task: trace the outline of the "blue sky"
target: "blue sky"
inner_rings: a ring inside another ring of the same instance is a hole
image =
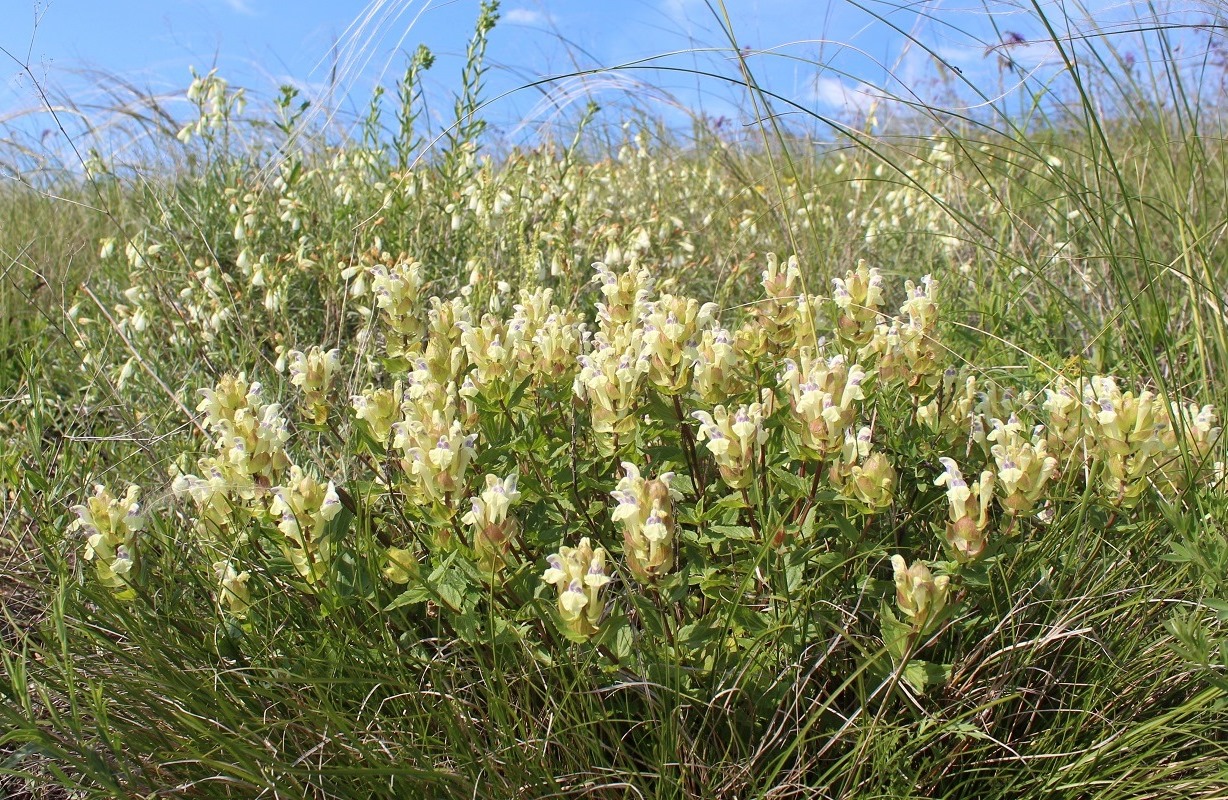
[[[283,82],[297,84],[309,95],[322,96],[334,74],[341,112],[359,113],[376,81],[390,82],[403,67],[405,54],[424,42],[440,57],[428,81],[435,115],[446,117],[448,94],[457,87],[461,61],[479,0],[374,0],[370,3],[315,0],[0,0],[0,46],[29,67],[29,74],[6,56],[0,69],[0,121],[41,105],[33,80],[82,104],[109,107],[109,75],[143,90],[172,98],[187,86],[189,65],[203,71],[216,65],[223,76],[267,100]],[[1028,2],[837,0],[725,0],[738,41],[762,84],[821,114],[848,119],[864,112],[880,94],[915,92],[924,100],[942,102],[962,81],[925,52],[926,47],[952,64],[989,95],[1006,90],[1018,79],[1002,73],[997,53],[985,48],[1015,34],[1025,41],[1008,49],[1025,74],[1044,76],[1056,64],[1051,46],[1031,44],[1043,34]],[[550,84],[556,99],[592,95],[607,105],[628,99],[668,116],[671,103],[736,120],[749,115],[743,95],[723,81],[673,70],[700,70],[736,76],[737,68],[711,6],[703,0],[504,0],[490,47],[490,95],[509,94],[490,108],[490,120],[509,137],[550,114],[541,89],[516,89],[537,79],[598,67],[624,67],[585,80]],[[1076,36],[1098,27],[1107,31],[1139,14],[1131,0],[1094,0],[1082,7],[1047,0],[1045,6],[1056,21],[1069,9],[1068,33]],[[1199,21],[1214,12],[1215,0],[1187,0],[1162,5],[1168,20]],[[1144,48],[1122,33],[1118,45],[1144,57]],[[172,99],[167,108],[187,108]],[[653,72],[649,64],[673,69]]]

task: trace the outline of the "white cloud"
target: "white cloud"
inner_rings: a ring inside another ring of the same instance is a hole
[[[501,16],[504,21],[510,24],[527,25],[543,25],[550,22],[550,16],[541,11],[524,8],[513,8],[501,13]]]
[[[248,0],[222,0],[224,4],[234,12],[246,15],[252,15],[255,13]]]
[[[849,112],[864,113],[868,112],[878,98],[871,86],[861,83],[851,87],[837,77],[820,76],[815,78],[812,88],[811,98],[823,107]]]
[[[699,15],[707,12],[701,0],[664,0],[661,4],[661,10],[672,22],[689,31]]]

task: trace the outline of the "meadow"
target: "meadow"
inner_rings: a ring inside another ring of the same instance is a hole
[[[1028,113],[987,102],[977,117],[899,103],[895,125],[789,121],[789,100],[757,88],[753,63],[733,48],[748,124],[696,118],[689,130],[589,103],[528,146],[498,147],[483,120],[486,42],[499,35],[497,3],[486,3],[472,32],[449,126],[432,127],[422,113],[423,78],[435,60],[424,47],[344,136],[290,87],[263,104],[212,71],[192,76],[190,118],[139,117],[149,162],[137,168],[86,150],[68,173],[23,172],[29,154],[8,150],[0,201],[0,791],[6,797],[1228,798],[1228,544],[1221,423],[1228,358],[1225,119],[1214,58],[1194,77],[1165,46],[1129,67],[1109,37],[1071,40],[1038,11],[1067,67],[1064,88],[1036,87]],[[1224,28],[1208,25],[1211,54]]]

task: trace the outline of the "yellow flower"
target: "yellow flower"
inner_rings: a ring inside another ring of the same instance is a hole
[[[541,577],[544,582],[557,587],[559,614],[568,631],[579,637],[587,637],[596,632],[605,608],[602,591],[611,580],[606,570],[607,553],[602,547],[593,548],[586,537],[581,539],[577,547],[562,546],[559,552],[548,557],[549,567]]]
[[[137,546],[137,533],[144,529],[146,520],[139,503],[140,488],[131,485],[122,499],[114,498],[104,486],[97,484],[93,495],[83,504],[72,508],[79,518],[69,525],[70,530],[80,529],[87,533],[85,559],[94,562],[97,576],[103,585],[121,592],[121,596],[130,596],[129,584],[139,572],[139,554]]]
[[[518,521],[510,513],[510,506],[519,500],[520,494],[517,489],[518,475],[514,472],[502,481],[494,474],[486,474],[486,488],[479,497],[471,498],[471,510],[464,515],[462,521],[474,529],[474,550],[483,568],[489,572],[495,572],[501,568],[519,530]]]
[[[915,629],[922,632],[947,604],[949,585],[949,576],[934,577],[928,567],[920,561],[916,562],[910,567],[902,556],[895,554],[890,559],[893,569],[897,604],[901,612],[911,619]]]
[[[700,411],[693,412],[692,416],[701,422],[697,436],[698,441],[707,441],[706,447],[713,456],[723,479],[730,488],[738,489],[748,487],[753,482],[756,453],[767,440],[767,434],[763,426],[763,407],[759,402],[746,406],[740,406],[731,417],[723,405],[716,406],[711,413]]]
[[[675,564],[675,527],[673,500],[682,498],[678,492],[669,488],[674,473],[667,472],[652,480],[644,480],[636,466],[628,462],[622,462],[624,476],[610,496],[618,503],[612,514],[612,520],[622,524],[624,536],[624,556],[632,572],[641,579],[652,580],[669,572]]]
[[[967,562],[979,558],[987,545],[987,529],[989,522],[989,506],[993,496],[994,474],[987,470],[983,472],[979,480],[968,486],[956,462],[949,458],[941,458],[945,472],[934,481],[935,486],[946,485],[949,505],[949,520],[946,526],[946,540],[958,560]]]

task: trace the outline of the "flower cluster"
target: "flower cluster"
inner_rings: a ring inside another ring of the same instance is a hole
[[[694,349],[694,360],[692,388],[696,395],[704,402],[715,404],[742,393],[748,386],[744,373],[745,361],[740,358],[738,350],[729,331],[715,323],[703,330]]]
[[[247,571],[237,572],[232,561],[228,560],[217,561],[212,565],[218,585],[218,591],[217,596],[219,607],[228,612],[236,618],[244,618],[251,603],[251,596],[248,584],[251,574]]]
[[[385,347],[388,355],[394,358],[418,352],[425,327],[421,318],[420,295],[423,284],[421,263],[396,258],[391,264],[377,263],[369,267],[371,289],[376,305],[381,311],[384,324]],[[359,287],[358,292],[363,292],[365,287]]]
[[[862,427],[855,437],[850,429],[846,434],[844,446],[834,460],[829,470],[829,476],[833,484],[840,489],[842,495],[864,514],[874,514],[887,508],[893,503],[898,474],[884,452],[874,450],[872,444],[872,430],[868,427]]]
[[[204,425],[215,435],[214,443],[215,455],[200,459],[197,466],[206,477],[188,474],[178,476],[173,486],[176,495],[189,494],[202,512],[202,518],[221,526],[230,508],[228,498],[236,497],[249,502],[267,495],[274,483],[291,463],[285,449],[289,436],[287,423],[281,412],[280,404],[263,402],[261,383],[248,382],[244,374],[223,376],[214,389],[201,389],[202,400],[196,409],[205,413]]]
[[[1095,376],[1071,382],[1063,378],[1047,392],[1043,408],[1050,418],[1045,442],[1062,457],[1099,475],[1098,487],[1105,501],[1123,508],[1132,508],[1152,486],[1169,497],[1175,496],[1189,486],[1190,480],[1208,477],[1214,467],[1212,453],[1221,433],[1214,407],[1180,403],[1146,389],[1136,393],[1122,390],[1114,376]]]
[[[465,378],[474,393],[493,401],[505,401],[512,389],[527,381],[537,388],[565,378],[573,371],[585,337],[585,328],[574,315],[564,311],[552,303],[553,292],[547,288],[532,291],[523,291],[511,317],[506,320],[492,313],[483,316],[480,324],[458,323],[463,332],[460,341],[466,360],[473,368]]]
[[[371,389],[350,399],[357,419],[365,423],[370,434],[377,443],[386,447],[391,437],[393,425],[400,419],[403,394],[403,381],[397,381],[392,389]]]
[[[1029,512],[1044,494],[1048,483],[1055,473],[1058,459],[1048,455],[1044,438],[1038,430],[1030,439],[1024,439],[1021,422],[1013,415],[1006,424],[994,418],[993,429],[986,438],[995,443],[990,450],[997,467],[997,483],[1001,504],[1011,515]]]
[[[269,509],[282,536],[280,543],[283,553],[298,575],[309,584],[316,584],[326,575],[335,545],[327,534],[328,523],[343,509],[333,482],[324,483],[295,465],[290,468],[289,478],[285,485],[275,488]]]
[[[681,494],[669,487],[674,473],[666,472],[651,480],[646,480],[633,463],[622,462],[623,476],[611,496],[617,503],[611,518],[623,527],[624,557],[631,572],[640,579],[650,581],[660,577],[672,570],[676,560],[674,501],[681,499]]]
[[[420,371],[425,379],[406,388],[402,408],[403,418],[392,426],[392,448],[400,453],[399,461],[403,474],[408,481],[407,492],[417,502],[442,506],[452,512],[466,491],[466,478],[469,465],[476,452],[476,436],[466,432],[458,415],[458,394],[454,383],[442,387],[430,377],[425,368]]]
[[[302,401],[306,419],[313,424],[322,425],[327,421],[329,409],[328,402],[328,391],[334,377],[340,368],[339,350],[335,348],[324,352],[320,347],[314,346],[305,353],[297,350],[290,350],[286,355],[291,384],[299,388],[304,393]]]
[[[692,416],[701,422],[697,438],[701,441],[707,440],[706,447],[713,456],[723,479],[730,488],[743,489],[751,485],[755,474],[756,455],[767,440],[767,434],[763,426],[764,413],[762,403],[739,406],[731,417],[724,406],[718,404],[711,413],[703,411],[693,412]]]
[[[145,528],[146,520],[139,503],[140,487],[130,486],[123,498],[114,498],[103,485],[97,485],[93,494],[84,504],[72,507],[78,518],[69,528],[83,530],[87,536],[85,558],[93,562],[99,582],[123,595],[131,593],[131,583],[139,573],[139,553],[136,534]]]
[[[958,561],[970,561],[979,558],[984,551],[988,541],[989,512],[994,490],[994,472],[987,470],[983,471],[979,479],[969,487],[955,461],[945,457],[941,459],[945,471],[935,481],[935,485],[947,487],[947,497],[949,505],[949,518],[945,528],[946,541]]]
[[[753,318],[762,333],[762,344],[774,353],[780,354],[794,351],[800,345],[817,343],[814,314],[817,299],[803,293],[799,260],[794,256],[790,256],[782,272],[779,260],[773,252],[767,255],[768,265],[762,274],[762,285],[766,299],[752,309]]]
[[[193,69],[193,79],[187,91],[187,100],[197,106],[199,113],[198,119],[185,125],[176,136],[186,144],[195,136],[211,135],[224,129],[230,120],[241,115],[246,102],[244,90],[229,91],[229,83],[217,75],[217,70],[213,69],[204,76],[198,75]]]
[[[877,372],[881,380],[902,383],[915,393],[924,396],[932,390],[942,373],[937,327],[939,318],[937,300],[937,282],[927,274],[919,286],[910,280],[905,283],[906,301],[900,306],[900,315],[889,320],[880,319],[869,341],[859,353],[862,360],[877,360]]]
[[[834,278],[832,297],[839,311],[835,327],[835,334],[841,342],[850,347],[861,347],[868,343],[874,332],[884,301],[881,273],[862,260],[854,271],[847,272],[844,279]]]
[[[847,432],[857,416],[858,402],[865,399],[866,371],[858,364],[849,365],[844,355],[836,355],[826,358],[811,355],[808,350],[802,350],[800,363],[788,358],[779,379],[787,394],[793,413],[791,421],[798,433],[801,451],[810,458],[822,460],[844,447]]]
[[[947,575],[934,576],[926,564],[918,561],[909,566],[903,556],[896,554],[891,557],[897,604],[901,612],[909,618],[915,631],[923,632],[930,626],[947,604],[950,579]]]
[[[566,631],[578,638],[586,638],[596,632],[605,610],[603,590],[611,580],[606,568],[607,554],[603,548],[591,546],[589,538],[585,537],[580,539],[577,547],[562,546],[557,553],[550,555],[547,559],[549,567],[542,576],[544,583],[557,586],[558,594],[557,608]]]
[[[599,436],[598,441],[606,452],[613,453],[617,437],[629,435],[635,428],[634,409],[641,398],[645,379],[652,365],[644,351],[642,330],[634,329],[623,342],[616,338],[613,342],[601,331],[593,337],[591,351],[579,357],[580,370],[574,381],[574,391],[578,398],[589,401],[593,429]]]
[[[697,360],[695,341],[698,331],[714,323],[717,306],[711,303],[700,305],[696,299],[667,295],[646,304],[640,320],[640,328],[643,332],[643,352],[648,361],[650,382],[664,394],[677,395],[689,388],[691,370]]]
[[[515,542],[519,529],[519,523],[510,512],[510,507],[520,499],[520,493],[517,489],[518,477],[514,472],[502,480],[492,474],[485,475],[486,487],[478,497],[471,498],[472,509],[464,515],[462,522],[473,527],[473,549],[479,563],[485,571],[493,573],[501,569]]]

